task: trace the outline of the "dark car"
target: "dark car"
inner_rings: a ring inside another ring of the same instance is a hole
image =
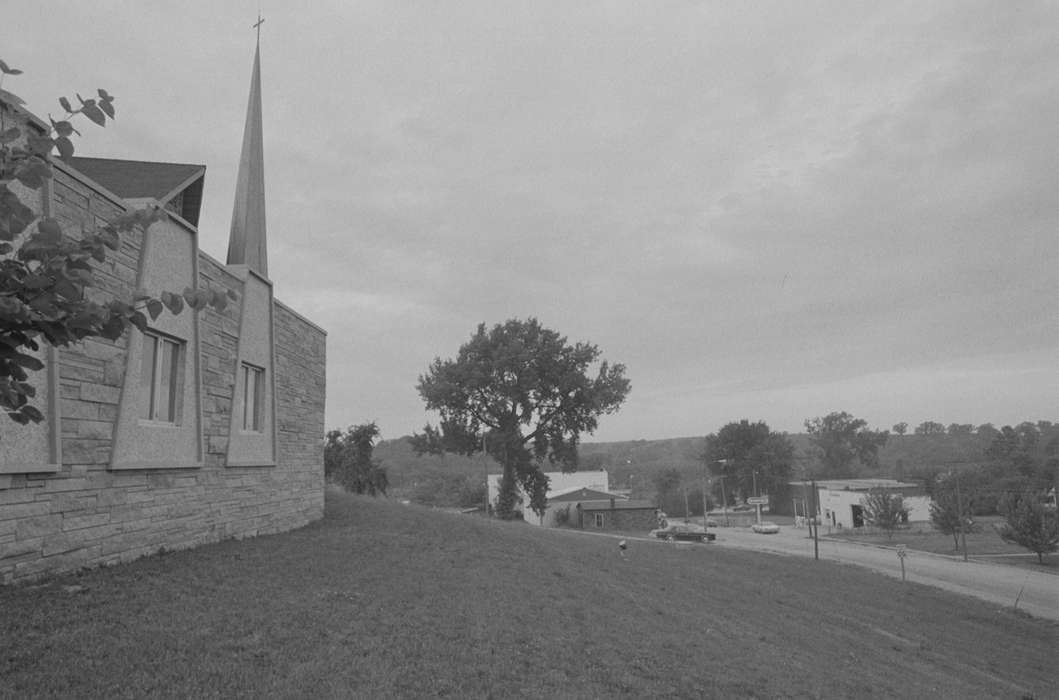
[[[666,527],[655,529],[650,532],[651,536],[669,541],[678,540],[682,540],[706,542],[715,540],[716,536],[712,533],[708,533],[704,527],[700,525],[691,523],[670,523]]]

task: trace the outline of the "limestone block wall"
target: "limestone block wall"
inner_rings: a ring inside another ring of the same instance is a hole
[[[187,466],[137,469],[135,464],[114,468],[114,445],[130,336],[112,342],[95,339],[57,352],[57,411],[46,428],[55,432],[51,464],[37,455],[29,466],[5,466],[0,472],[0,583],[21,582],[64,571],[128,561],[160,550],[186,548],[217,540],[290,530],[322,517],[324,501],[323,455],[326,333],[278,301],[274,302],[276,455],[273,464],[225,467],[236,378],[241,305],[231,303],[223,313],[211,308],[197,314],[197,340],[187,347],[200,358],[202,461],[188,460]],[[120,200],[70,169],[58,168],[51,197],[43,203],[69,232],[112,216],[124,207]],[[98,286],[91,293],[102,298],[132,294],[144,248],[142,234],[124,234],[122,247],[97,269]],[[242,292],[243,282],[220,263],[197,252],[198,284]],[[3,439],[18,425],[0,428],[0,450],[18,449],[17,442]]]

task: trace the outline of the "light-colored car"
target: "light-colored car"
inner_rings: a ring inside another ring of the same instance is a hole
[[[653,530],[650,533],[651,536],[670,541],[677,540],[685,540],[706,542],[714,540],[717,537],[712,533],[708,533],[704,527],[700,525],[692,523],[669,523],[666,527]]]
[[[780,528],[776,523],[769,521],[761,521],[763,522],[753,524],[751,528],[753,532],[763,534],[775,534],[779,532]]]

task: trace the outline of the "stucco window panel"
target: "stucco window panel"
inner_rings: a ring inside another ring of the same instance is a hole
[[[228,270],[243,280],[243,288],[240,297],[239,331],[232,405],[226,463],[230,467],[271,467],[276,465],[275,376],[274,369],[274,304],[272,284],[263,276],[243,265],[229,265]]]
[[[203,465],[203,438],[201,428],[201,391],[199,333],[200,314],[186,308],[181,314],[162,313],[154,320],[148,334],[131,328],[128,337],[124,376],[130,378],[121,386],[121,398],[115,428],[110,470],[197,468]],[[154,224],[145,232],[136,287],[153,291],[195,288],[198,275],[198,256],[194,230],[174,217]]]

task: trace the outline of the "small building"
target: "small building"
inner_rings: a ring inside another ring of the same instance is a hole
[[[605,469],[591,471],[577,472],[546,472],[549,482],[547,494],[549,501],[557,494],[564,494],[581,489],[588,489],[605,493],[604,499],[612,496],[609,490],[609,475]],[[515,509],[522,511],[524,519],[528,522],[535,525],[546,525],[545,518],[539,517],[530,510],[525,496],[519,488]],[[487,490],[488,502],[495,508],[499,492],[501,474],[488,474],[487,479]]]
[[[901,496],[905,507],[909,510],[908,522],[925,522],[930,520],[930,499],[922,485],[916,483],[902,482],[892,479],[867,478],[862,479],[816,480],[818,513],[822,524],[834,527],[855,528],[864,526],[863,500],[871,491],[884,490]],[[790,484],[796,488],[794,502],[796,517],[805,517],[812,512],[812,482],[801,481]]]
[[[575,487],[559,491],[549,491],[546,511],[540,516],[538,525],[549,527],[557,527],[565,525],[576,525],[576,511],[579,504],[587,502],[608,501],[614,500],[621,501],[629,500],[626,496],[612,492],[584,487]]]
[[[579,502],[575,504],[576,517],[570,523],[580,529],[595,530],[639,531],[647,532],[657,527],[657,504],[643,500],[624,500],[614,499]]]

